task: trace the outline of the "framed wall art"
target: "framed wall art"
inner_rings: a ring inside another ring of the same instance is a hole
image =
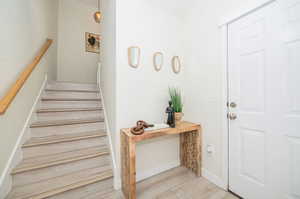
[[[86,31],[85,36],[86,52],[88,52],[100,54],[100,35],[92,33],[87,32]]]

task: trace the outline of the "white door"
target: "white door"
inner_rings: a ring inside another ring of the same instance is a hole
[[[240,19],[229,25],[228,34],[228,69],[229,101],[231,117],[229,121],[229,189],[245,199],[300,199],[300,0],[278,0]]]

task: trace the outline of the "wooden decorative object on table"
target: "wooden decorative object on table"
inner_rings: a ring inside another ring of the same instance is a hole
[[[130,129],[131,133],[135,135],[142,135],[144,132],[146,128],[154,127],[154,125],[153,124],[149,124],[146,122],[142,120],[138,120],[140,121],[137,121],[136,126]]]

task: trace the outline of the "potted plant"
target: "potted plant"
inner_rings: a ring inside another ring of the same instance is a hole
[[[180,123],[182,119],[183,116],[183,112],[182,114],[183,109],[182,96],[180,90],[176,88],[169,88],[169,94],[171,99],[172,105],[172,107],[175,113],[175,121],[176,125]]]

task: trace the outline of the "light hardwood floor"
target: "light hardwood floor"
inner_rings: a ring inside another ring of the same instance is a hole
[[[137,198],[140,199],[239,199],[231,194],[219,188],[202,177],[199,178],[195,176],[195,174],[182,167],[178,167],[140,182],[137,185]],[[111,194],[114,195],[114,199],[123,199],[121,192],[115,192]]]

